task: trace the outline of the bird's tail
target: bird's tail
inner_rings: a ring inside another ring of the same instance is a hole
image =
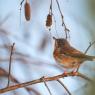
[[[93,58],[93,61],[95,61],[95,55]]]
[[[91,61],[95,61],[95,56],[83,55],[81,55],[77,57],[82,58],[85,60]]]
[[[91,61],[95,61],[95,56],[87,56],[87,59]]]

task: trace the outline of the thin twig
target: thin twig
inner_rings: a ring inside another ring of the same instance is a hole
[[[91,43],[90,41],[89,45],[85,51],[84,53],[85,55],[94,43],[95,45],[95,41]],[[79,71],[81,64],[79,64],[77,70],[78,71]]]
[[[58,6],[59,11],[61,16],[62,22],[62,26],[64,26],[65,36],[66,34],[66,39],[68,38],[68,34],[70,38],[69,31],[69,30],[66,26],[64,21],[64,17],[61,11],[61,10],[58,0],[56,0],[56,2]]]
[[[27,87],[24,88],[30,93],[30,91],[34,93],[36,94],[34,95],[41,95],[38,91],[33,88]],[[8,72],[6,71],[2,68],[0,68],[0,77],[7,77],[8,76]],[[15,83],[19,84],[19,81],[11,75],[10,76],[10,80]]]
[[[64,17],[61,11],[60,6],[58,0],[56,0],[56,2],[58,6],[58,8],[62,18],[62,23],[63,21],[62,26],[64,22],[63,17],[64,19]]]
[[[63,86],[69,95],[72,95],[65,85],[58,79],[57,81]]]
[[[51,13],[52,15],[52,0],[51,1],[51,6],[50,4]]]
[[[54,14],[52,14],[54,19],[55,27],[55,31],[58,38],[59,38],[57,30],[56,21]]]
[[[51,1],[49,10],[49,14],[53,15],[52,14],[52,0]]]
[[[35,84],[43,82],[44,81],[40,78],[41,79],[38,79],[31,81],[19,84],[12,86],[7,87],[2,89],[0,89],[0,94],[3,93],[14,90],[20,88],[24,87]],[[70,73],[57,75],[56,76],[44,78],[46,82],[49,81],[51,81],[58,80],[58,79],[70,76],[75,76],[71,71]],[[77,73],[76,77],[77,76],[78,76],[84,79],[90,81],[88,82],[93,82],[93,81],[84,75],[78,72]]]
[[[52,10],[52,0],[51,0],[50,9],[49,13],[51,16],[52,18],[52,13],[53,15]],[[51,26],[49,29],[49,31],[52,31],[51,30]],[[51,32],[50,32],[50,36],[51,34]]]
[[[25,1],[23,0],[22,0],[20,4],[21,8],[20,6],[20,10],[21,10],[23,2]]]
[[[25,0],[22,0],[20,4],[20,26],[21,24],[21,15],[22,5],[24,1]]]
[[[78,76],[84,79],[89,81],[90,82],[94,82],[92,80],[83,74],[78,72],[77,76]]]
[[[12,59],[13,51],[15,43],[13,43],[12,47],[11,45],[11,50],[9,63],[9,71],[8,78],[8,82],[7,87],[9,87],[10,81],[10,77],[11,69]]]
[[[64,17],[61,11],[61,10],[58,0],[56,0],[56,2],[58,6],[59,11],[61,16],[62,22],[62,26],[66,27],[65,23],[64,22]],[[67,32],[66,35],[67,37]]]
[[[50,95],[52,95],[52,94],[45,80],[45,79],[44,75],[41,79],[42,79]]]
[[[95,40],[94,42],[91,43],[90,41],[89,45],[85,51],[84,54],[86,54],[92,45],[95,44]]]
[[[7,16],[1,21],[0,22],[0,26],[4,24],[5,22],[6,24],[6,22],[12,15],[12,13],[11,13],[7,14]]]

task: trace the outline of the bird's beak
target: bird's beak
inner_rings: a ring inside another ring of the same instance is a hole
[[[53,37],[54,40],[57,40],[55,39],[57,38]]]

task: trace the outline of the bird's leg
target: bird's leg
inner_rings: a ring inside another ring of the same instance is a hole
[[[72,73],[75,77],[78,73],[76,69],[75,68],[72,72]]]
[[[78,64],[77,68],[75,68],[72,72],[75,77],[78,73],[80,66],[80,64]]]
[[[63,74],[66,75],[67,75],[67,71],[65,69]]]
[[[80,67],[80,64],[78,64],[78,66],[76,70],[76,72],[78,72]]]
[[[67,76],[67,71],[64,67],[64,70],[63,75]]]

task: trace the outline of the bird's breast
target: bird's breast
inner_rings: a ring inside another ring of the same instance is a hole
[[[65,68],[74,68],[78,66],[79,62],[79,60],[75,58],[64,55],[61,56],[58,52],[54,52],[53,54],[54,58],[57,62],[57,63]]]

